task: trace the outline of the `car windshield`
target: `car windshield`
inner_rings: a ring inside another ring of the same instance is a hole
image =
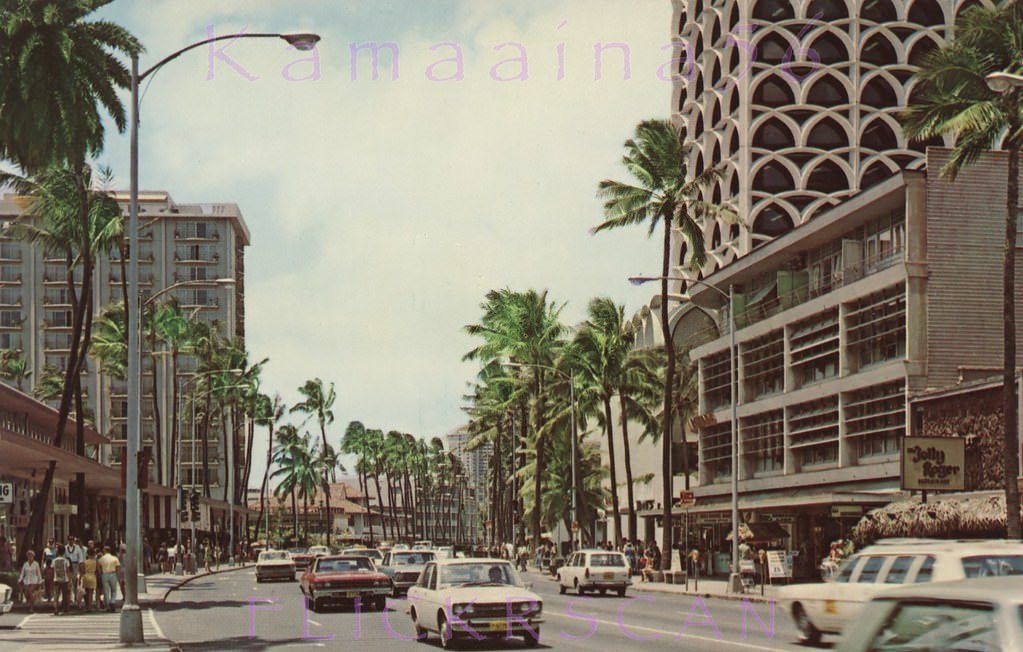
[[[402,553],[392,554],[391,565],[395,566],[410,565],[422,565],[430,561],[435,561],[435,554],[432,552],[410,552],[408,553]]]
[[[260,553],[258,561],[263,561],[286,560],[289,558],[287,552],[281,551],[267,551]]]
[[[510,564],[501,562],[481,562],[477,563],[453,564],[440,567],[439,585],[446,586],[489,585],[504,585],[522,587],[522,583]]]
[[[318,561],[316,568],[316,572],[342,572],[365,571],[371,571],[375,570],[370,559],[363,557],[350,557],[342,559],[322,559]]]
[[[1004,555],[991,554],[965,557],[961,560],[966,578],[1012,575],[1023,575],[1023,555]]]
[[[901,604],[886,621],[873,638],[869,648],[870,652],[913,652],[957,650],[973,652],[996,652],[1002,650],[997,634],[993,609],[984,605],[929,602],[917,604]]]
[[[627,567],[628,565],[623,555],[619,554],[594,554],[590,556],[590,565],[594,567]]]
[[[297,548],[292,548],[287,551],[292,555],[297,554],[304,554],[308,551],[307,550],[306,548],[296,547]]]

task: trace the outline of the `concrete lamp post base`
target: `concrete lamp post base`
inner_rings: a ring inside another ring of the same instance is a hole
[[[119,626],[120,642],[126,644],[140,644],[145,642],[143,633],[142,614],[140,607],[136,604],[123,605],[120,615]]]
[[[184,573],[183,569],[183,565],[179,562],[176,562],[174,568],[174,574],[177,576],[182,576]]]
[[[146,576],[142,573],[137,573],[137,581],[138,593],[147,593]]]
[[[741,574],[733,572],[729,576],[727,591],[730,594],[740,594],[744,592]]]

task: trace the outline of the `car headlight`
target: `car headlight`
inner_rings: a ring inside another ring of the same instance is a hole
[[[471,604],[457,604],[453,606],[453,611],[455,614],[460,616],[464,614],[466,615],[474,613],[474,605],[470,603]]]
[[[518,613],[523,614],[527,613],[534,614],[538,614],[542,608],[542,603],[519,602],[515,605],[515,609]]]

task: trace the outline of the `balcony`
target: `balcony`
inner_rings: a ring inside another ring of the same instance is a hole
[[[184,227],[176,229],[174,234],[175,240],[185,242],[214,242],[219,241],[220,237],[217,229],[210,227],[202,229]]]
[[[748,297],[740,292],[735,295],[736,314],[735,319],[737,328],[741,329],[777,315],[784,311],[825,295],[903,262],[903,250],[900,249],[844,268],[842,272],[823,278],[819,282],[811,284],[806,273],[779,270],[777,281]],[[729,327],[728,311],[726,306],[722,312],[720,329],[711,327],[707,332],[720,330],[721,335],[727,334]],[[710,334],[717,336],[716,332]]]

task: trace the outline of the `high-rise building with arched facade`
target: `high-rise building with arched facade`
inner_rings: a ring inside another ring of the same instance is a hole
[[[912,75],[927,53],[944,43],[958,13],[982,0],[674,0],[675,59],[679,62],[671,107],[673,119],[686,129],[686,140],[693,146],[688,165],[694,174],[712,166],[721,166],[725,177],[707,192],[707,200],[731,204],[742,224],[709,221],[702,226],[709,258],[701,273],[708,274],[768,241],[808,221],[852,194],[873,186],[921,160],[927,143],[907,143],[896,118],[912,91]],[[686,245],[679,240],[676,261],[682,267],[689,263]]]

